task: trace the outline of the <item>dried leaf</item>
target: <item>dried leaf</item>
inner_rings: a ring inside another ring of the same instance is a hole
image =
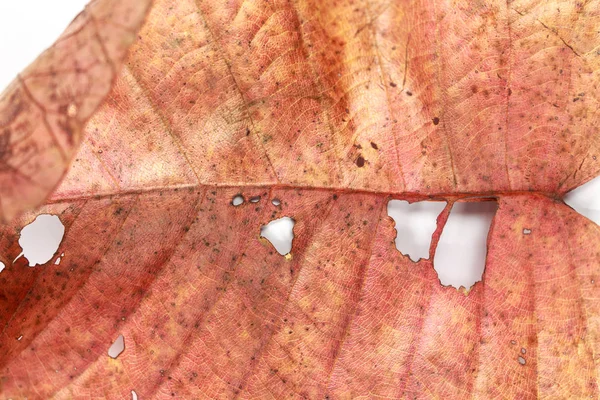
[[[10,221],[17,215],[41,204],[56,187],[63,177],[83,138],[82,131],[85,124],[109,93],[117,77],[128,48],[135,38],[137,30],[143,21],[152,0],[133,1],[94,0],[77,17],[52,47],[47,50],[16,79],[0,96],[0,220]]]
[[[3,229],[0,246],[7,259],[19,253],[18,230],[40,213],[59,214],[67,233],[57,253],[66,252],[60,263],[29,269],[21,259],[0,273],[0,320],[5,328],[0,344],[1,390],[6,398],[128,398],[133,390],[142,398],[520,398],[599,398],[596,352],[600,351],[600,296],[597,286],[600,246],[598,226],[562,203],[563,194],[597,175],[600,64],[599,1],[580,3],[502,2],[322,2],[307,0],[293,2],[156,0],[109,97],[89,121],[79,154],[62,184],[42,209],[25,215]],[[453,202],[493,199],[500,204],[489,234],[486,273],[468,294],[440,285],[430,259],[414,263],[394,248],[394,224],[385,211],[391,199],[443,199],[450,203],[439,219],[432,243],[433,254]],[[291,256],[283,258],[260,234],[260,227],[284,215],[295,219]],[[107,355],[108,346],[121,334],[127,348],[115,360]],[[234,207],[231,200],[241,194],[247,201]]]

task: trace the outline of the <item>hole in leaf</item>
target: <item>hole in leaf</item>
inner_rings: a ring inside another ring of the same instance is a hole
[[[5,268],[6,267],[4,263],[0,261],[0,272],[2,272]]]
[[[261,197],[262,196],[254,196],[250,198],[250,202],[252,203],[256,203],[260,201]]]
[[[281,202],[279,199],[275,198],[273,199],[271,200],[273,201],[271,201],[274,206],[278,206],[282,203]]]
[[[239,194],[235,196],[234,197],[232,200],[232,205],[234,206],[238,206],[244,203],[244,199],[242,195]]]
[[[523,230],[523,234],[526,235],[532,234],[531,233],[531,229],[525,228]]]
[[[64,257],[64,252],[58,257],[57,258],[55,262],[55,265],[59,265],[61,261],[62,257]]]
[[[521,365],[525,365],[526,364],[526,360],[521,356],[520,357],[519,355],[518,360]]]
[[[290,253],[294,236],[293,229],[295,222],[292,218],[287,217],[283,217],[272,221],[267,224],[262,226],[260,232],[260,236],[266,239],[274,246],[278,253],[285,256]]]
[[[124,338],[122,334],[120,334],[115,341],[110,347],[108,350],[108,354],[110,357],[115,359],[124,351],[125,347]]]
[[[23,251],[17,258],[23,255],[29,262],[30,267],[44,264],[52,258],[56,252],[63,238],[65,229],[58,216],[54,215],[43,214],[36,217],[34,221],[23,228],[20,233],[19,244]]]
[[[412,261],[416,262],[422,259],[428,259],[432,236],[437,226],[437,218],[446,206],[447,202],[420,201],[420,202],[411,203],[401,200],[390,200],[387,207],[388,215],[394,219],[397,234],[395,240],[396,248],[404,255],[408,255]]]
[[[567,193],[564,198],[564,202],[578,212],[598,224],[600,224],[600,202],[597,200],[600,199],[600,177],[597,177]]]
[[[443,229],[434,257],[434,267],[443,286],[453,286],[458,289],[462,286],[468,291],[474,283],[481,280],[484,271],[487,251],[487,238],[490,226],[498,206],[495,201],[484,201],[480,202],[457,202],[453,206],[446,224]]]
[[[131,390],[132,400],[138,400],[138,398],[137,393],[133,390]]]

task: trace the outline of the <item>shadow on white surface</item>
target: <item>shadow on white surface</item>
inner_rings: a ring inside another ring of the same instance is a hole
[[[423,201],[412,203],[402,200],[390,200],[387,207],[388,215],[395,220],[395,227],[397,234],[395,240],[396,248],[404,255],[408,255],[412,261],[418,262],[421,259],[428,259],[432,236],[437,226],[437,218],[446,206],[448,202]]]
[[[468,291],[476,281],[480,281],[485,267],[487,248],[487,239],[490,226],[498,207],[497,202],[493,201],[483,201],[479,202],[457,202],[453,206],[446,224],[443,229],[434,257],[433,264],[442,285],[447,286],[451,285],[458,289],[462,286]]]
[[[600,176],[591,180],[566,194],[564,198],[565,203],[581,214],[598,224],[600,224]]]
[[[63,0],[57,1],[24,0],[14,1],[2,0],[0,5],[0,53],[2,60],[0,64],[0,92],[26,67],[32,62],[47,48],[51,46],[68,25],[85,6],[89,0]]]
[[[286,255],[291,252],[293,239],[294,238],[293,229],[295,222],[294,220],[288,217],[281,217],[283,218],[276,219],[261,227],[260,236],[268,240],[274,247],[280,255]]]

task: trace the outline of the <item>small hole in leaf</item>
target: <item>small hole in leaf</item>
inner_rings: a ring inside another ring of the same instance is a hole
[[[487,238],[490,226],[497,209],[497,203],[493,201],[482,201],[480,202],[458,202],[454,204],[442,233],[435,252],[433,264],[442,285],[447,286],[451,285],[457,288],[463,287],[469,290],[474,283],[481,280],[484,271],[487,251]]]
[[[526,354],[526,349],[525,348],[521,348],[521,352],[522,354]]]
[[[4,263],[0,261],[0,272],[2,272],[5,268],[6,267]]]
[[[524,228],[523,230],[523,234],[526,235],[527,235],[531,234],[531,230],[527,228]]]
[[[29,261],[29,266],[32,267],[44,264],[50,260],[56,252],[63,238],[65,230],[64,226],[57,215],[42,214],[37,216],[33,222],[25,226],[21,231],[19,240],[19,244],[23,250],[17,259],[22,255]]]
[[[521,365],[525,365],[526,364],[526,360],[521,356],[518,357],[518,361]]]
[[[294,236],[293,229],[295,222],[292,218],[286,217],[281,217],[283,218],[276,219],[261,227],[260,232],[260,236],[268,240],[275,248],[279,254],[286,255],[290,253]]]
[[[412,261],[418,262],[421,259],[428,259],[432,236],[437,226],[437,218],[446,206],[447,202],[420,201],[420,202],[411,203],[401,200],[390,200],[387,207],[388,215],[395,220],[396,237],[395,240],[396,248],[404,255],[408,255]]]
[[[235,196],[234,197],[232,200],[232,205],[234,206],[238,206],[244,203],[244,199],[242,195],[239,194]]]
[[[131,390],[132,400],[138,400],[138,398],[137,393],[133,390]]]
[[[250,198],[250,202],[252,203],[256,203],[260,201],[261,197],[262,196],[254,196]]]
[[[282,203],[281,202],[279,199],[275,198],[273,199],[271,200],[273,201],[271,201],[274,206],[278,206]]]
[[[120,334],[115,341],[110,347],[108,350],[108,354],[111,358],[115,358],[115,359],[124,351],[125,347],[124,338],[122,334]]]

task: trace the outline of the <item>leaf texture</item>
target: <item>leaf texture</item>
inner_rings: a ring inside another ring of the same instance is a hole
[[[599,341],[599,227],[562,203],[561,195],[597,175],[600,23],[599,2],[346,1],[155,1],[109,97],[88,121],[80,150],[62,184],[41,209],[24,215],[2,229],[0,247],[7,258],[20,253],[17,231],[39,213],[58,214],[66,227],[62,262],[28,270],[21,258],[0,274],[0,320],[4,329],[0,344],[0,391],[5,398],[125,398],[134,390],[142,398],[405,398],[476,399],[599,398],[597,356]],[[432,239],[432,255],[454,201],[496,200],[499,206],[489,234],[485,274],[467,295],[440,284],[430,260],[414,263],[394,249],[394,223],[386,214],[387,203],[391,198],[448,200]],[[286,215],[296,220],[291,258],[281,257],[269,243],[259,238],[260,226]],[[125,351],[115,360],[106,351],[120,333],[125,337]],[[230,200],[241,192],[246,199],[261,195],[260,202],[233,206]]]
[[[118,73],[129,46],[133,41],[150,5],[150,0],[134,1],[94,0],[77,17],[52,47],[47,50],[16,79],[0,96],[0,219],[10,221],[17,215],[38,206],[51,194],[63,177],[82,140],[84,125],[109,93]]]

